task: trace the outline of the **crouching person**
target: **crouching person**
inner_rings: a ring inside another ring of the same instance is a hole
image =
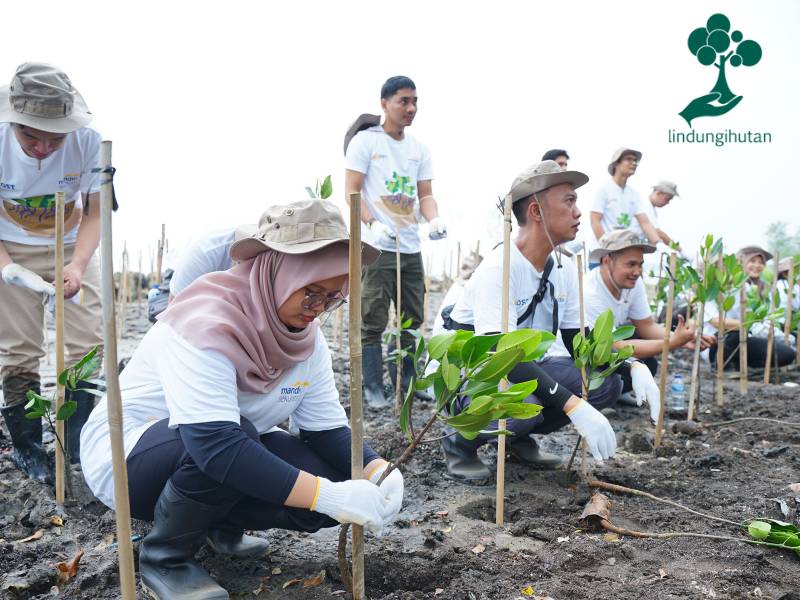
[[[349,480],[351,432],[335,386],[330,354],[316,317],[343,304],[348,288],[348,234],[343,218],[333,203],[316,200],[272,207],[256,235],[233,243],[230,255],[239,263],[231,269],[201,276],[180,294],[143,339],[120,378],[131,511],[133,517],[155,522],[142,544],[138,561],[143,583],[152,596],[161,600],[221,599],[230,597],[193,557],[206,538],[214,550],[236,556],[255,556],[266,551],[266,541],[244,534],[244,530],[278,528],[311,532],[343,522],[361,524],[378,533],[398,514],[403,496],[403,476],[396,470],[378,487],[375,483],[388,465],[370,447],[364,446],[365,480]],[[105,402],[100,402],[83,431],[81,459],[85,477],[94,494],[110,507],[114,506],[111,454]],[[377,259],[378,251],[364,244],[361,257],[366,265]],[[275,428],[288,418],[293,435]]]
[[[512,186],[510,196],[519,231],[510,248],[509,315],[508,330],[531,328],[560,333],[563,340],[553,345],[542,360],[518,365],[508,374],[512,383],[538,379],[537,392],[525,401],[543,405],[542,413],[527,420],[508,419],[506,428],[515,434],[509,439],[508,450],[526,463],[550,467],[560,465],[561,457],[541,452],[531,434],[549,434],[572,422],[586,439],[595,458],[604,459],[615,454],[616,438],[612,428],[600,409],[612,405],[619,396],[621,385],[620,377],[615,374],[605,380],[602,386],[591,393],[587,402],[580,398],[581,388],[580,374],[571,357],[573,339],[579,329],[579,304],[576,266],[571,261],[562,259],[553,251],[556,246],[574,239],[578,230],[581,214],[576,204],[576,189],[588,182],[588,177],[579,171],[564,171],[553,161],[543,161],[519,175]],[[445,327],[452,329],[469,329],[481,334],[501,332],[502,276],[502,247],[498,245],[481,264],[465,286],[463,293],[453,306],[445,309]],[[471,442],[457,435],[446,437],[442,443],[450,477],[464,480],[485,480],[492,474],[476,454],[481,445],[497,439],[485,433]],[[456,413],[469,406],[470,398],[464,398]]]

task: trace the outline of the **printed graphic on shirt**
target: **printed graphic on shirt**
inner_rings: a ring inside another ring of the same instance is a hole
[[[9,220],[25,230],[36,235],[52,235],[55,230],[56,215],[54,194],[46,194],[25,198],[11,199],[3,198],[3,207]],[[75,201],[65,202],[64,213],[65,223],[69,220],[73,213]]]
[[[299,401],[300,397],[304,394],[306,389],[311,386],[309,380],[296,380],[296,381],[287,386],[282,386],[280,390],[280,395],[278,401],[282,403],[286,403]]]
[[[617,223],[618,228],[623,229],[630,228],[632,220],[629,213],[622,213],[618,216]]]
[[[386,216],[390,218],[395,227],[400,228],[408,227],[416,223],[416,219],[414,213],[414,206],[416,198],[416,186],[412,184],[410,176],[401,176],[395,171],[392,172],[393,178],[385,181],[385,186],[390,195],[381,195],[379,204]]]

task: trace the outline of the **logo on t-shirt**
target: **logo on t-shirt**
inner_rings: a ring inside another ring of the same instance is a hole
[[[293,402],[297,400],[297,396],[304,394],[305,390],[310,386],[310,382],[307,380],[297,380],[290,385],[281,387],[280,392],[279,402]]]
[[[58,185],[61,186],[78,182],[80,178],[80,173],[71,173],[69,174],[65,174],[63,178],[58,181]]]
[[[384,210],[382,211],[392,222],[395,227],[402,229],[413,225],[416,221],[414,214],[414,207],[417,191],[409,176],[401,176],[394,170],[392,179],[385,181],[385,186],[390,195],[381,195],[379,203]]]
[[[2,190],[11,191],[15,190],[15,184],[12,184],[4,182],[0,182],[0,189]]]
[[[40,235],[51,235],[55,228],[55,194],[47,194],[25,198],[10,199],[3,198],[3,207],[9,220],[28,232]],[[73,212],[75,201],[65,202],[64,219],[68,221]]]

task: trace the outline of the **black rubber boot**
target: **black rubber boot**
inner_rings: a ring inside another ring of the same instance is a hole
[[[544,468],[554,469],[562,464],[562,457],[542,451],[533,437],[529,436],[523,436],[518,439],[510,437],[508,447],[510,453],[526,463]]]
[[[389,406],[390,402],[385,395],[383,383],[383,374],[382,349],[380,345],[365,345],[362,350],[363,386],[364,384],[364,399],[367,404],[374,408],[383,408]]]
[[[415,366],[413,356],[406,356],[403,360],[402,372],[401,375],[402,397],[405,398],[408,388],[415,373]],[[396,390],[397,370],[396,361],[391,360],[386,362],[393,390]],[[416,399],[429,402],[434,400],[427,392],[415,390],[414,394]],[[390,353],[394,348],[389,348]]]
[[[215,552],[240,558],[255,557],[263,555],[269,550],[269,542],[261,538],[245,534],[243,530],[238,528],[232,528],[221,525],[217,525],[208,531],[207,541],[209,545]]]
[[[477,445],[473,442],[465,439],[457,433],[442,439],[442,447],[447,467],[447,476],[453,479],[468,481],[485,481],[491,477],[491,471],[480,459],[477,454]]]
[[[229,595],[193,557],[205,539],[210,525],[224,519],[233,504],[217,505],[207,505],[185,497],[168,481],[159,497],[155,508],[153,528],[141,543],[139,558],[139,569],[144,589],[156,600],[229,600]]]
[[[29,419],[25,417],[26,394],[29,389],[40,394],[40,384],[38,376],[20,376],[6,376],[3,380],[4,402],[12,405],[3,407],[0,411],[10,434],[14,448],[13,459],[17,465],[30,479],[44,483],[53,484],[53,476],[50,461],[42,443],[42,423],[41,418]]]
[[[97,390],[97,385],[85,381],[81,381],[76,385],[79,389],[74,392],[66,390],[65,395],[65,400],[73,400],[78,404],[75,412],[70,418],[65,421],[65,447],[71,465],[80,463],[80,434],[82,429],[89,417],[95,405],[95,396],[85,389]]]

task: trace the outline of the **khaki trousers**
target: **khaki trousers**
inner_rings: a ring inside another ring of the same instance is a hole
[[[7,284],[0,278],[0,377],[27,374],[38,374],[40,363],[45,354],[43,347],[44,333],[44,307],[42,294],[17,286]],[[78,293],[79,303],[67,300],[64,305],[65,366],[70,367],[96,345],[102,350],[102,312],[100,292],[98,260],[93,255],[83,275],[81,289]],[[40,275],[45,281],[52,282],[55,276],[55,246],[40,246],[21,244],[5,241],[4,246],[14,262]],[[64,247],[65,264],[69,264],[74,252],[74,243]]]

